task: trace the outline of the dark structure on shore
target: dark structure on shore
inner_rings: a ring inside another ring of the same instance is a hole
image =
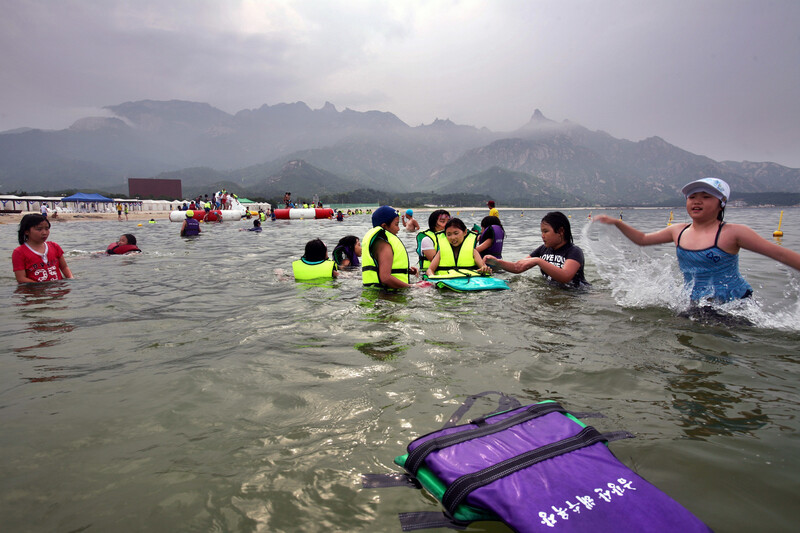
[[[133,198],[178,199],[182,199],[182,181],[178,179],[137,178],[128,178],[129,193],[129,197]]]

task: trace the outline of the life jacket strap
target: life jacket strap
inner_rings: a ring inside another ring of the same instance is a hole
[[[412,531],[433,528],[447,528],[457,530],[464,530],[469,524],[462,524],[449,517],[444,513],[431,511],[423,511],[419,512],[411,512],[401,513],[398,515],[401,525],[402,531]]]
[[[442,428],[443,429],[455,426],[458,422],[470,409],[477,399],[483,397],[494,394],[498,395],[498,407],[490,414],[494,414],[507,411],[521,407],[520,403],[517,399],[502,392],[494,391],[485,391],[468,397],[456,411],[451,416]]]
[[[410,273],[410,269],[407,268],[403,269],[397,268],[393,268],[395,269],[391,269],[391,273],[394,274],[406,274]],[[362,270],[369,271],[378,271],[378,270],[377,266],[373,266],[370,265],[366,266],[362,266]]]
[[[412,451],[410,451],[404,467],[411,475],[416,476],[418,470],[428,455],[433,452],[459,443],[493,434],[533,419],[555,412],[565,413],[567,412],[558,402],[546,402],[532,405],[521,411],[497,423],[484,425],[479,425],[479,427],[444,436],[431,439],[422,443]]]
[[[420,489],[422,485],[406,473],[383,473],[381,474],[362,474],[362,488],[377,488],[400,487],[407,487]]]

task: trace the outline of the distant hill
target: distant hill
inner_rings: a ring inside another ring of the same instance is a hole
[[[510,171],[496,166],[477,174],[464,178],[439,188],[436,192],[440,194],[459,192],[476,195],[482,198],[490,198],[498,202],[502,205],[511,205],[523,207],[548,207],[589,205],[585,200],[575,195],[560,189],[541,179],[525,173]]]
[[[690,180],[711,175],[730,181],[734,193],[800,192],[800,171],[769,162],[719,162],[686,151],[654,136],[634,143],[569,121],[554,122],[536,110],[527,122],[512,132],[496,132],[439,118],[430,124],[411,127],[389,112],[337,110],[330,102],[315,110],[300,102],[240,111],[232,115],[201,102],[144,100],[106,107],[111,117],[85,117],[63,131],[47,131],[23,128],[0,134],[0,192],[86,188],[119,190],[129,177],[181,177],[185,191],[203,190],[225,181],[256,195],[271,194],[282,189],[320,194],[367,190],[403,193],[485,194],[530,206],[546,199],[559,205],[596,204],[641,205],[675,201],[681,186]]]

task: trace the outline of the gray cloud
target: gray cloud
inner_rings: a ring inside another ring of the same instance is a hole
[[[317,108],[328,99],[340,108],[390,110],[412,126],[439,118],[499,130],[511,130],[525,123],[536,107],[555,120],[567,119],[632,140],[658,135],[683,148],[718,159],[770,160],[800,168],[800,4],[792,0],[707,0],[597,1],[545,0],[534,2],[496,1],[262,1],[258,0],[92,1],[2,0],[3,16],[0,20],[0,130],[24,126],[62,128],[81,116],[100,113],[100,107],[138,99],[182,99],[206,102],[229,112],[300,99]]]

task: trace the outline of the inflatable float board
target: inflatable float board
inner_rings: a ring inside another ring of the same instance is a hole
[[[447,514],[426,512],[402,513],[400,517],[404,531],[437,527],[464,526],[474,521],[495,520],[505,522],[514,532],[557,531],[576,533],[590,531],[650,531],[711,532],[709,528],[689,511],[622,463],[609,450],[607,442],[634,436],[626,432],[600,433],[577,418],[601,416],[591,413],[570,414],[557,402],[548,401],[522,406],[513,397],[490,391],[468,398],[468,402],[488,394],[501,394],[498,410],[456,426],[471,404],[465,402],[441,429],[418,438],[408,445],[406,454],[396,458],[394,462],[406,470],[406,486],[423,487],[441,503]],[[401,481],[395,473],[387,483],[376,483],[374,477],[363,477],[364,487],[399,486]]]
[[[326,219],[334,216],[334,211],[330,208],[285,208],[283,209],[275,209],[274,211],[276,219],[290,219],[294,220],[301,219]]]
[[[437,287],[441,289],[448,289],[459,292],[494,290],[506,290],[510,288],[505,280],[488,277],[476,277],[453,278],[442,280],[438,280],[430,279],[430,281],[435,282]]]
[[[243,213],[237,210],[212,210],[208,212],[208,222],[215,222],[220,219],[223,221],[234,221],[241,220]],[[183,222],[186,218],[186,211],[171,211],[169,218],[171,222]],[[203,221],[207,215],[203,208],[198,210],[193,210],[193,218],[200,221]]]
[[[473,275],[469,275],[465,276],[463,271],[455,270],[451,270],[438,273],[433,276],[427,276],[424,278],[435,284],[439,289],[448,289],[459,292],[494,290],[505,290],[510,288],[505,280],[494,278],[489,276]]]

